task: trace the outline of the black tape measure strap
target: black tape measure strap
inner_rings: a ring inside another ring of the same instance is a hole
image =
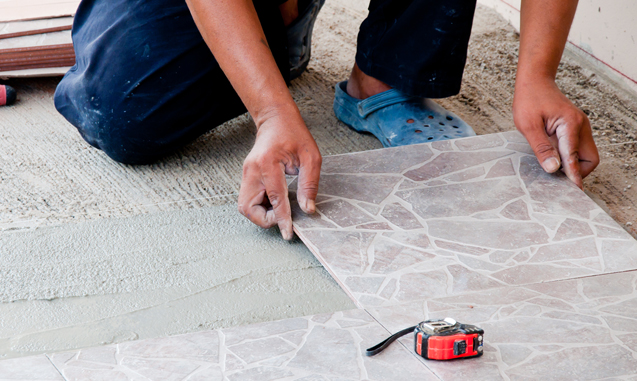
[[[372,347],[368,348],[365,352],[366,356],[373,356],[381,352],[393,342],[399,338],[409,333],[414,331],[417,326],[413,326],[402,330],[392,335],[385,340]]]

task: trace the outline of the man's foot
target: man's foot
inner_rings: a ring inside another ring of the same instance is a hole
[[[291,22],[287,28],[288,47],[290,67],[290,81],[301,75],[305,70],[309,62],[311,54],[311,40],[313,27],[319,12],[325,1],[326,0],[298,0],[297,5],[297,11],[298,17]],[[293,10],[284,17],[284,22],[286,17],[291,18],[293,14]],[[287,7],[292,7],[292,4],[288,4],[290,1],[283,4]]]
[[[298,0],[289,0],[282,4],[278,6],[285,25],[286,27],[290,25],[293,21],[297,19],[299,14]]]
[[[391,87],[385,83],[362,72],[355,62],[348,82],[347,80],[347,93],[352,97],[358,99],[365,99],[377,94],[391,89]]]
[[[334,111],[338,119],[358,132],[367,132],[372,134],[380,140],[384,147],[400,146],[466,137],[476,135],[471,127],[454,114],[446,110],[430,99],[411,96],[391,88],[383,82],[361,73],[359,68],[355,66],[351,77],[355,83],[351,84],[347,81],[337,84],[335,92]]]

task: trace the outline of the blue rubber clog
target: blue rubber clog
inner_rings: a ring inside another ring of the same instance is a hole
[[[384,147],[391,147],[445,140],[472,136],[476,135],[472,128],[455,114],[444,109],[432,100],[407,95],[397,90],[392,89],[362,100],[349,96],[346,91],[347,80],[337,84],[335,92],[334,111],[338,119],[358,132],[367,132],[372,134],[380,140]]]
[[[288,48],[290,68],[290,80],[297,78],[304,72],[309,62],[311,54],[311,39],[314,24],[321,8],[324,4],[326,0],[309,0],[306,6],[301,0],[299,3],[300,10],[298,18],[287,27]]]

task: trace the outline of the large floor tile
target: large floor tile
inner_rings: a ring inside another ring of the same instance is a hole
[[[557,380],[637,379],[637,271],[612,274],[523,286],[511,286],[444,297],[433,297],[423,302],[368,309],[370,313],[388,330],[395,332],[425,319],[452,317],[461,322],[476,324],[485,330],[485,354],[479,358],[450,362],[422,361],[443,380],[459,379]],[[411,350],[413,346],[413,335],[401,339],[402,344]]]
[[[343,287],[363,307],[393,305],[432,297],[499,288],[506,285],[522,285],[637,269],[637,242],[588,197],[562,174],[547,174],[541,169],[524,138],[517,131],[498,134],[329,157],[324,158],[316,214],[308,217],[292,202],[296,232]],[[292,196],[296,186],[295,182],[290,185]]]
[[[48,355],[67,380],[216,380],[322,380],[438,380],[435,376],[407,350],[398,344],[372,359],[364,356],[364,350],[385,338],[389,333],[364,310],[351,310],[337,313],[290,319],[221,330],[201,332],[164,338],[137,341],[70,352]]]
[[[41,381],[63,381],[64,379],[45,355],[34,356],[0,361],[0,381],[18,380]]]

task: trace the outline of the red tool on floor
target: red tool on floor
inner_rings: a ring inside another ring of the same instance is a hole
[[[415,333],[415,352],[424,358],[435,360],[447,360],[461,358],[467,358],[481,356],[483,353],[483,339],[484,331],[480,328],[474,325],[457,323],[454,319],[446,318],[443,320],[432,320],[424,321],[415,326],[403,330],[398,332],[382,342],[366,350],[366,356],[372,356],[378,354],[398,338],[411,332]]]
[[[0,85],[0,106],[9,105],[13,104],[15,102],[16,98],[16,91],[12,87],[5,85]]]

